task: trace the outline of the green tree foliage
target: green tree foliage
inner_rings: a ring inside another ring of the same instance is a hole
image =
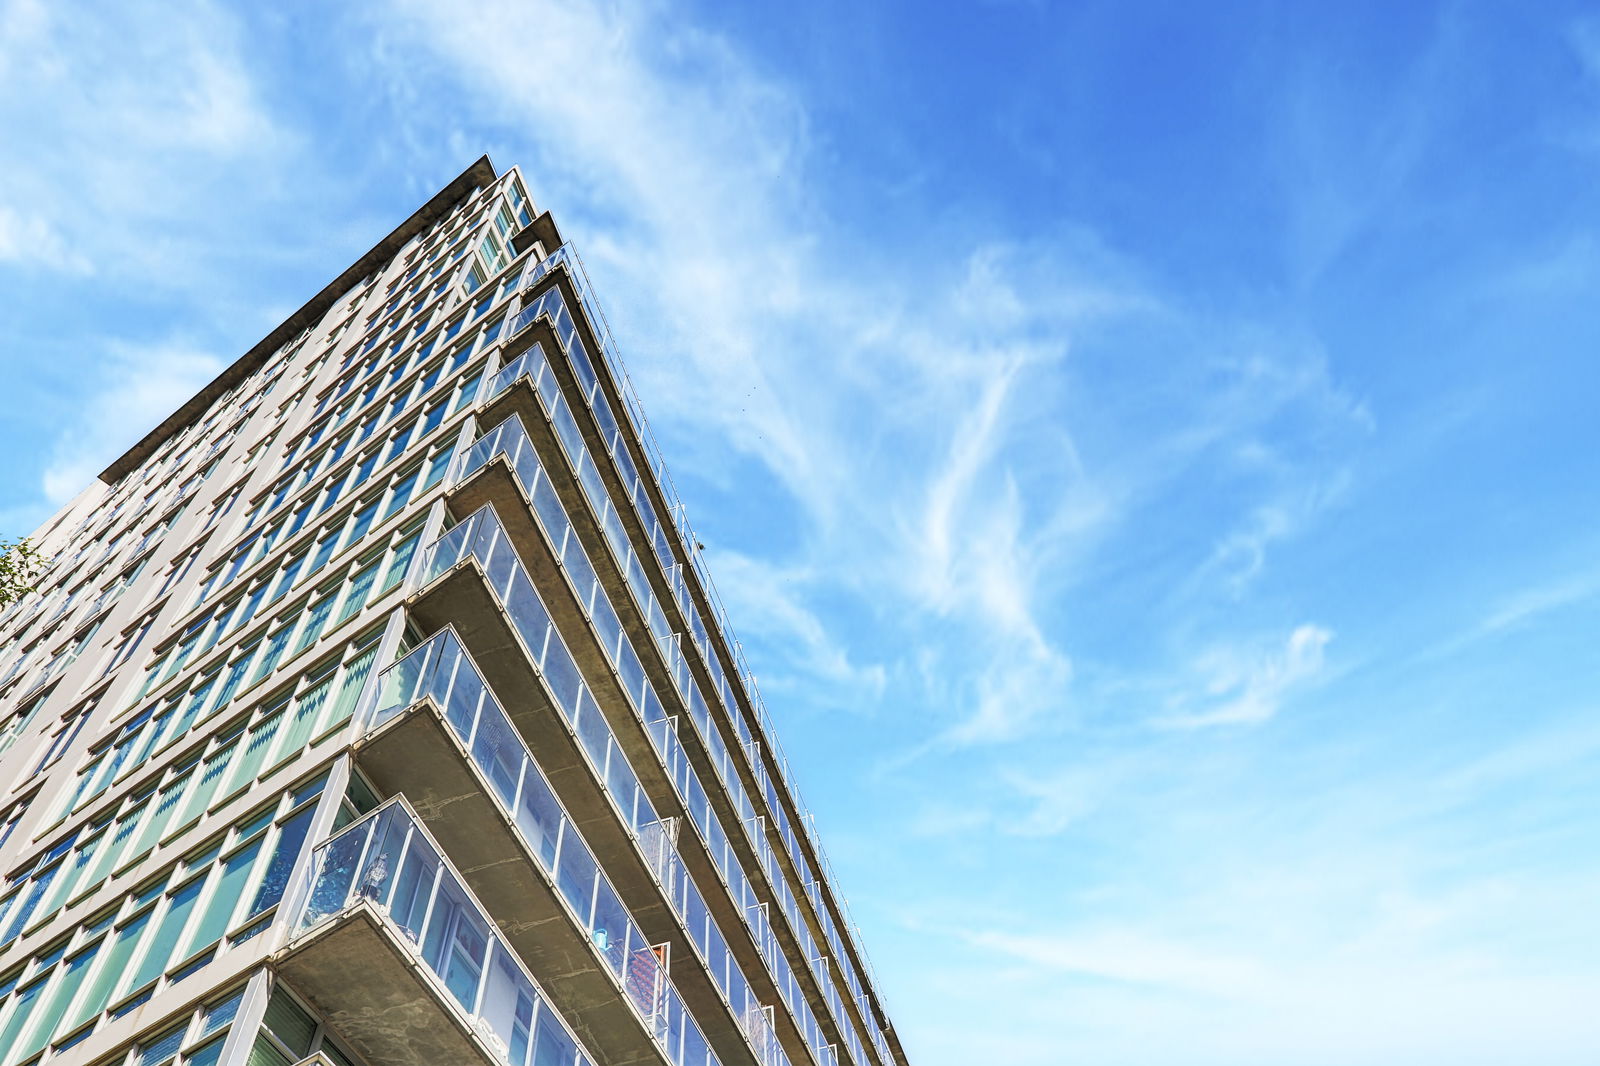
[[[36,591],[37,583],[47,563],[45,558],[27,537],[13,542],[0,540],[0,610]]]

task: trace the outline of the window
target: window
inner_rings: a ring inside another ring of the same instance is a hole
[[[76,786],[63,813],[74,811],[90,802],[105,790],[123,767],[129,763],[130,757],[138,747],[142,734],[152,721],[153,709],[147,709],[138,713],[121,726],[108,738],[100,742],[92,749],[79,773]],[[78,717],[85,721],[89,715],[87,707]]]
[[[256,780],[350,719],[371,670],[382,630],[373,628],[249,716],[236,721],[209,743],[203,753],[171,767],[160,784],[155,780],[54,844],[0,890],[0,944],[7,943],[76,897],[86,893],[222,801],[247,791]],[[260,838],[259,851],[248,851],[248,837],[241,837],[235,850],[224,850],[218,879],[232,899],[253,898],[251,909],[225,912],[198,897],[198,930],[231,929],[256,917],[280,899],[293,858],[275,838]],[[98,789],[115,775],[114,765],[130,750],[144,750],[152,718],[143,713],[126,723],[88,764],[80,778],[80,794]],[[297,853],[308,825],[295,802],[277,822]],[[184,886],[169,892],[171,909],[189,906]],[[212,945],[212,939],[193,941],[184,952],[185,960]],[[266,826],[270,819],[257,822],[252,833]],[[20,808],[7,817],[21,817]]]
[[[242,986],[197,1008],[190,1008],[176,1019],[170,1019],[145,1036],[126,1046],[113,1058],[100,1060],[104,1066],[216,1066],[229,1030],[236,1018],[244,993]],[[94,1030],[92,1026],[76,1032],[54,1046],[58,1052],[81,1040]],[[88,1013],[87,1017],[97,1017],[99,1010]],[[92,1003],[96,997],[90,994],[87,1002]]]
[[[231,489],[213,505],[202,528],[202,532],[211,528],[229,511],[243,489],[243,482]]]
[[[264,1041],[288,1052],[285,1063],[297,1061],[310,1053],[318,1025],[315,1018],[281,988],[274,992],[268,1004],[263,1023],[262,1033],[256,1047],[259,1051]],[[256,1055],[252,1054],[252,1062],[257,1061]]]
[[[288,646],[294,630],[295,620],[291,618],[283,623],[268,636],[248,682],[251,685],[269,675],[276,667]]]
[[[34,795],[30,795],[16,802],[10,809],[0,816],[0,848],[3,848],[14,832],[30,806]]]
[[[33,770],[33,774],[37,775],[58,760],[88,721],[95,701],[91,701],[72,711],[59,727],[39,762]]]
[[[155,621],[155,613],[146,617],[133,629],[124,634],[114,653],[111,657],[103,674],[110,674],[129,659],[137,649]]]
[[[335,625],[340,624],[352,616],[364,606],[374,583],[381,560],[381,554],[360,566],[346,588],[336,620]]]
[[[29,728],[38,712],[48,697],[49,692],[34,697],[26,702],[0,723],[0,755],[4,754]]]
[[[215,713],[243,691],[269,675],[280,664],[315,643],[330,620],[335,627],[350,618],[375,597],[394,588],[416,546],[421,524],[414,521],[399,530],[368,539],[369,549],[355,566],[318,586],[317,596],[284,609],[220,662],[214,660],[191,690],[192,699],[173,735],[179,735],[204,713]],[[309,570],[301,566],[305,552],[290,557],[279,572],[262,574],[252,581],[250,592],[192,620],[172,646],[156,655],[148,669],[139,700],[180,672],[197,651],[202,654],[228,633],[254,618],[270,587],[273,602],[286,595],[300,577],[314,572],[345,543],[357,541],[379,520],[378,507],[388,500],[384,521],[419,492],[415,471],[400,474],[396,487],[376,492],[362,511],[337,523],[323,536]],[[448,461],[449,444],[440,444],[433,462]],[[206,695],[213,680],[218,686],[214,695]]]
[[[238,822],[202,850],[114,900],[62,940],[0,977],[0,1061],[10,1062],[36,1053],[55,1038],[59,1049],[91,1033],[109,1006],[116,1017],[148,999],[164,980],[173,980],[249,936],[281,899],[290,869],[305,845],[309,823],[321,792],[322,779],[283,793]],[[242,988],[208,1002],[185,1020],[161,1026],[131,1047],[132,1062],[158,1066],[174,1062],[183,1048],[206,1049],[236,1018]],[[295,1027],[290,1014],[273,1033],[300,1040],[307,1026]]]
[[[156,595],[158,599],[163,596],[175,586],[189,571],[201,553],[203,545],[196,545],[174,561]]]

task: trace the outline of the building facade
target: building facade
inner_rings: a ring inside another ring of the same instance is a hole
[[[0,1064],[327,1064],[543,1066],[906,1066],[824,856],[577,256],[529,200],[517,169],[500,174],[482,158],[123,456],[34,536],[53,560],[40,588],[0,618]]]

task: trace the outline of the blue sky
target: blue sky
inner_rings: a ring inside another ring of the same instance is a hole
[[[1600,359],[1600,14],[1572,4],[631,4],[398,2],[343,16],[315,6],[132,2],[89,9],[13,0],[0,8],[0,334],[8,385],[0,397],[0,536],[21,534],[481,152],[517,164],[585,256],[852,904],[902,1036],[916,1064],[1589,1064],[1600,1035],[1600,738],[1593,646],[1600,629]]]

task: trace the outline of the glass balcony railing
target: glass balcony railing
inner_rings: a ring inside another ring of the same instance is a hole
[[[495,798],[604,960],[613,977],[626,988],[636,981],[641,965],[653,960],[648,942],[540,768],[454,631],[447,627],[383,671],[376,686],[377,698],[361,730],[368,733],[426,697],[431,700],[490,784]],[[693,887],[670,901],[761,1066],[790,1066],[766,1013],[715,926],[700,919],[709,917],[703,902]],[[645,862],[665,886],[683,863],[613,738],[602,749],[606,762],[592,765],[607,788]],[[692,1016],[686,1016],[680,1041],[697,1052],[706,1039]],[[636,999],[633,1005],[648,1026],[656,1014]],[[676,989],[662,973],[668,1002],[681,1001]]]
[[[425,586],[465,559],[475,559],[529,657],[545,681],[554,702],[571,727],[590,761],[616,795],[627,799],[619,810],[632,833],[640,834],[657,819],[602,712],[519,559],[493,507],[488,504],[446,532],[426,550],[421,582]],[[612,611],[608,622],[594,618],[601,640],[627,659],[615,659],[626,697],[643,726],[722,879],[736,910],[742,915],[798,1028],[820,1066],[832,1066],[837,1059],[767,921],[762,903],[685,752],[665,708],[645,675],[635,651]],[[573,572],[578,555],[567,564],[587,602],[611,609],[591,571],[586,579]],[[801,923],[792,931],[812,965],[820,956]],[[747,838],[762,848],[766,838],[753,820],[744,826]],[[547,479],[535,483],[535,499],[553,499],[554,491]],[[790,896],[786,916],[796,922]]]
[[[404,801],[396,798],[317,846],[312,856],[311,883],[297,928],[308,931],[366,902],[373,905],[468,1020],[508,1066],[594,1066],[594,1060],[579,1043],[533,979]],[[658,991],[649,987],[640,991],[654,1001]]]
[[[660,701],[653,687],[643,676],[643,667],[572,525],[518,417],[513,416],[466,449],[457,477],[464,477],[495,457],[503,454],[533,506],[535,515],[575,585],[582,608],[602,635],[601,642],[611,663],[627,681],[634,708],[647,725],[655,721]],[[762,814],[747,794],[731,753],[711,719],[709,708],[690,675],[676,638],[656,632],[656,619],[665,625],[665,617],[641,571],[631,565],[624,568],[636,605],[658,638],[659,647],[696,730],[765,873],[772,884],[774,895],[834,1016],[853,1061],[863,1064],[867,1061],[845,1013],[825,956],[812,938],[794,894],[763,829]],[[622,534],[613,510],[606,509],[601,527]],[[651,731],[659,751],[665,744],[678,745],[677,736],[659,737]],[[705,797],[699,780],[685,782],[684,789]],[[642,684],[642,701],[632,694]],[[781,975],[792,981],[785,965]]]
[[[669,626],[612,502],[540,347],[536,344],[500,371],[491,384],[491,397],[525,376],[530,379],[577,474],[577,478],[645,618],[658,640],[669,639]],[[818,909],[820,923],[834,948],[844,958],[839,938],[817,892],[818,877],[798,845],[775,788],[757,753],[759,743],[743,726],[743,718],[729,709],[735,707],[731,689],[706,638],[675,564],[670,564],[669,583],[682,614],[696,626],[692,635],[713,684],[713,695],[737,729],[745,761],[769,807],[766,813],[799,874],[801,887]],[[670,636],[673,646],[662,651],[672,662],[673,680],[690,707],[691,716],[718,769],[718,775],[741,808],[754,812],[728,749],[711,719],[708,705],[692,680],[675,635]],[[463,475],[504,450],[516,469],[524,448],[531,455],[531,446],[524,441],[499,440],[497,432],[514,433],[503,425],[475,444],[464,456]],[[636,495],[635,506],[648,506],[648,497]]]
[[[608,660],[628,682],[629,699],[648,729],[664,712],[654,687],[645,679],[637,651],[621,627],[621,623],[519,418],[513,416],[466,449],[457,477],[465,477],[495,457],[503,454],[533,506],[535,516],[575,585],[582,608],[598,630]],[[810,969],[828,1001],[854,1061],[865,1062],[836,992],[826,958],[814,941],[762,826],[761,815],[749,796],[698,687],[692,683],[676,639],[656,631],[655,620],[666,621],[650,587],[635,566],[625,571],[636,605],[655,633],[668,669],[751,846],[773,886],[773,892]],[[667,766],[688,765],[676,733],[666,736],[649,732]],[[726,835],[706,802],[704,818],[696,820],[709,843],[726,844]],[[693,771],[680,787],[680,792],[696,811],[708,797]],[[790,983],[793,979],[785,963],[774,970]],[[605,517],[615,519],[615,512],[608,510]],[[819,1040],[817,1050],[827,1045]]]
[[[690,719],[771,883],[780,908],[784,913],[856,1063],[866,1063],[854,1027],[850,1025],[827,960],[812,938],[795,895],[759,820],[763,815],[748,795],[732,754],[712,719],[709,707],[692,677],[675,636],[657,631],[657,621],[664,627],[666,619],[643,573],[631,565],[623,568],[637,607],[650,626]],[[534,508],[535,515],[573,581],[587,615],[603,635],[602,643],[613,666],[625,677],[642,676],[642,666],[593,567],[548,476],[539,461],[518,416],[513,416],[472,444],[465,452],[457,476],[463,478],[495,457],[503,454]],[[606,496],[601,527],[627,541]],[[785,823],[779,826],[779,837],[787,843],[791,857],[801,869],[809,872]],[[759,781],[770,791],[773,785],[754,760]],[[854,996],[865,1017],[865,1001],[858,986],[853,987]],[[646,698],[657,697],[652,686],[643,681]],[[805,882],[815,904],[815,880]],[[838,958],[846,958],[837,943],[833,944]],[[853,970],[842,970],[847,980],[855,975]],[[833,931],[831,922],[824,921],[825,931]]]
[[[601,352],[621,392],[626,414],[649,458],[657,487],[675,521],[659,513],[618,431],[618,422],[594,372],[593,362],[560,289],[552,286],[517,316],[512,333],[520,332],[542,315],[548,316],[600,429],[609,454],[712,681],[715,696],[732,726],[769,809],[768,816],[798,874],[801,887],[818,913],[818,919],[882,1062],[891,1061],[888,1045],[869,1008],[865,988],[846,949],[847,932],[839,928],[817,890],[821,879],[798,844],[797,836],[803,835],[831,883],[837,881],[814,830],[813,821],[791,776],[787,760],[711,577],[694,545],[698,545],[672,483],[590,287],[580,260],[567,244],[531,270],[524,286],[530,287],[562,264],[601,342]],[[579,480],[633,586],[637,560],[575,424],[540,348],[534,347],[500,370],[487,393],[491,398],[525,374],[530,377],[578,473]],[[759,735],[753,735],[738,707],[735,691],[709,641],[709,628],[715,626],[732,656],[738,682],[755,713]],[[709,617],[693,603],[671,543],[675,538],[695,571],[710,607]],[[800,821],[790,822],[777,783],[769,778],[755,742],[766,748]],[[847,911],[843,896],[834,890],[833,901],[843,915]],[[868,961],[863,949],[852,939],[853,956]]]

